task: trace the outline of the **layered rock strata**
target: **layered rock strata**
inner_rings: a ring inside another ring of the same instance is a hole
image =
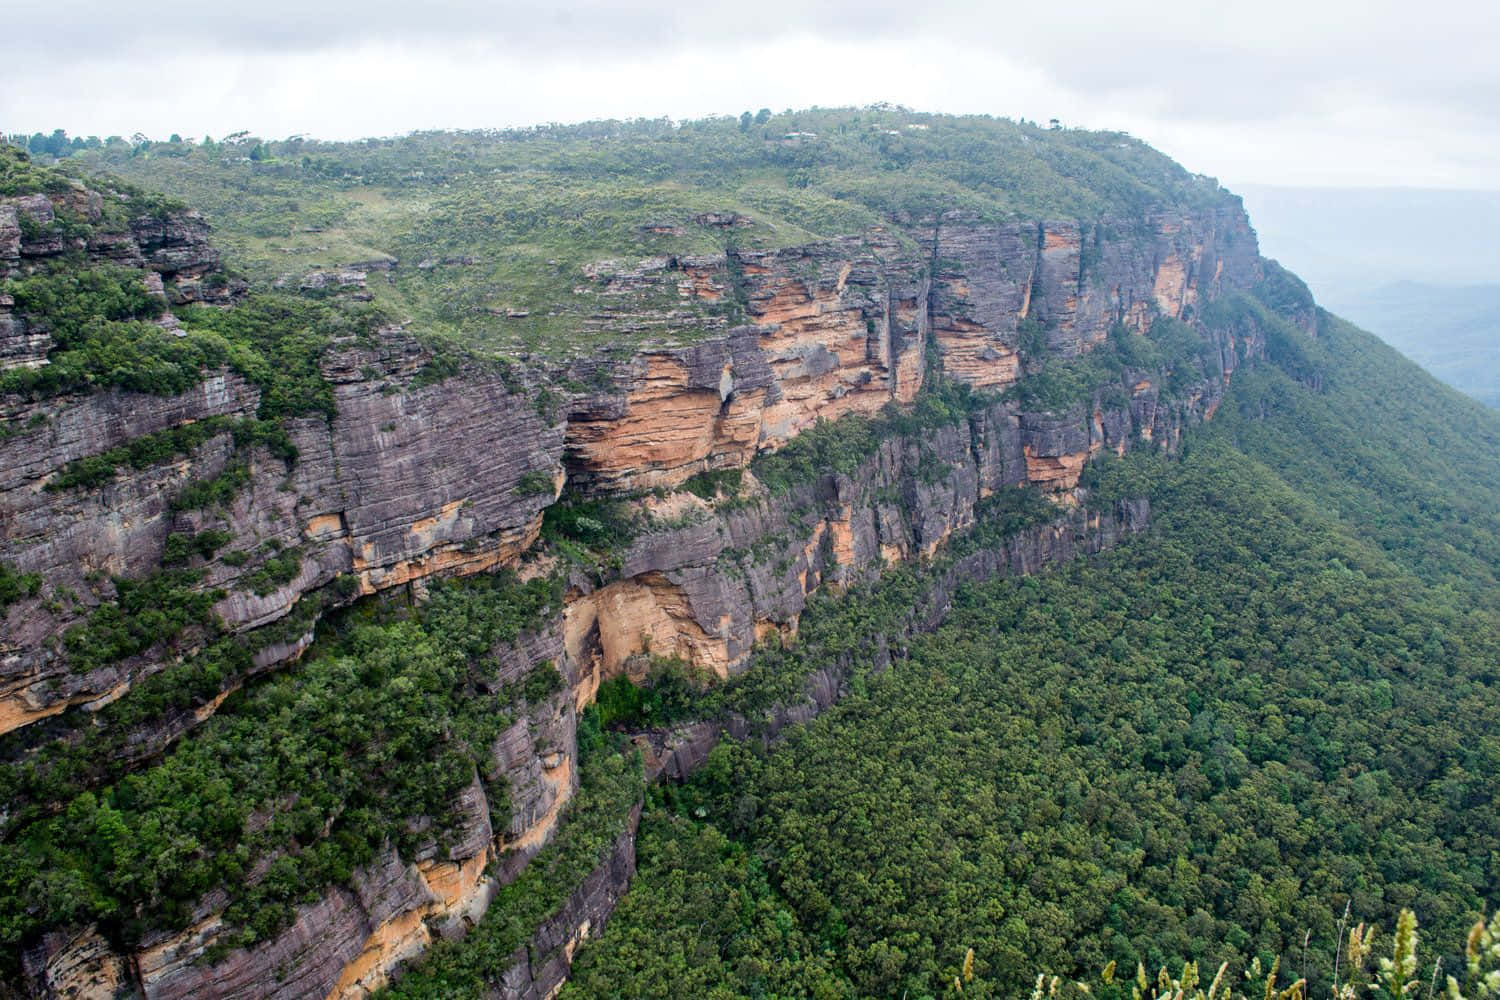
[[[817,670],[806,682],[803,700],[778,705],[754,720],[738,714],[662,730],[637,733],[633,739],[642,752],[648,780],[684,781],[706,762],[711,750],[724,738],[757,740],[768,746],[789,726],[808,722],[848,693],[848,681],[856,664],[876,674],[890,667],[905,639],[937,628],[946,618],[959,585],[1034,573],[1078,556],[1099,552],[1148,527],[1151,507],[1144,499],[1115,503],[1107,513],[1072,510],[1053,523],[1029,528],[1007,539],[1002,547],[977,551],[955,561],[934,578],[922,601],[901,621],[867,640],[858,657],[848,655]],[[635,873],[634,845],[640,807],[635,808],[610,852],[513,956],[507,968],[497,976],[490,995],[505,1000],[537,1000],[554,995],[566,979],[578,945],[597,936]]]
[[[323,370],[333,384],[338,416],[291,420],[286,428],[299,456],[290,463],[259,447],[237,452],[229,427],[186,454],[142,470],[126,467],[96,488],[47,489],[67,464],[151,434],[210,418],[252,419],[259,393],[234,374],[220,373],[185,395],[170,397],[111,391],[22,405],[13,419],[22,429],[0,440],[0,466],[13,472],[0,487],[0,558],[21,571],[42,573],[51,590],[78,594],[76,603],[39,598],[10,606],[0,656],[0,733],[76,706],[95,708],[121,695],[134,683],[199,645],[207,637],[193,634],[98,669],[78,671],[50,640],[113,597],[111,577],[144,578],[160,567],[169,535],[220,529],[231,534],[228,550],[261,555],[234,565],[221,559],[207,564],[199,588],[226,592],[212,609],[227,633],[243,633],[290,614],[299,599],[348,574],[358,593],[368,594],[438,574],[471,573],[511,564],[536,540],[543,508],[554,499],[561,478],[562,424],[539,415],[531,389],[509,387],[499,372],[476,368],[439,386],[412,384],[428,355],[413,342],[394,336],[374,346],[350,344],[329,352]],[[246,464],[249,481],[226,506],[205,510],[179,510],[173,499],[187,486],[223,474],[232,459]],[[247,582],[269,551],[297,553],[299,567],[292,578],[260,593]],[[527,476],[541,476],[541,491],[521,489]],[[495,439],[516,442],[516,447],[494,448]]]
[[[791,636],[810,593],[823,584],[843,585],[872,577],[891,562],[933,553],[949,537],[971,525],[983,495],[1026,480],[1025,433],[1020,420],[1000,404],[921,438],[889,438],[851,475],[824,475],[783,495],[723,509],[684,503],[685,516],[636,540],[622,559],[619,577],[599,587],[577,576],[560,622],[493,653],[499,684],[550,661],[564,673],[565,688],[503,733],[492,750],[492,764],[511,797],[511,826],[491,831],[483,786],[473,785],[462,805],[471,822],[443,861],[388,855],[318,903],[300,908],[295,923],[271,941],[212,960],[209,951],[221,931],[223,899],[205,899],[200,917],[187,931],[156,936],[128,956],[102,948],[94,937],[53,938],[29,962],[36,980],[61,993],[68,983],[107,981],[123,968],[147,997],[183,997],[211,989],[221,997],[363,996],[423,949],[435,935],[460,929],[482,915],[495,888],[511,880],[552,835],[576,784],[576,710],[591,701],[600,681],[646,663],[641,654],[676,655],[724,673],[745,659],[754,641],[772,631]],[[1081,553],[1097,551],[1146,524],[1148,512],[1142,505],[1123,505],[1103,515],[1065,508],[1057,522],[1028,530],[998,550],[983,550],[958,561],[935,580],[931,598],[892,634],[891,642],[940,622],[952,592],[964,580],[1032,571]],[[681,778],[691,771],[723,732],[773,734],[787,724],[804,721],[838,698],[849,663],[829,664],[812,679],[808,700],[776,709],[768,725],[735,718],[644,738],[649,774]],[[507,989],[544,991],[566,972],[574,945],[600,924],[591,916],[557,940],[571,942],[565,954],[533,943],[522,972],[508,972]],[[623,888],[614,862],[589,884],[578,913],[595,913]],[[1123,414],[1097,427],[1128,428],[1130,417]],[[1126,439],[1100,438],[1098,448],[1121,446]],[[252,973],[283,969],[280,980]],[[1086,421],[1073,431],[1089,441]],[[889,656],[883,642],[874,662]]]
[[[7,608],[0,648],[0,731],[22,729],[52,715],[90,713],[209,638],[193,631],[124,661],[80,673],[52,639],[113,595],[106,576],[143,577],[160,565],[169,534],[226,529],[237,551],[296,551],[298,572],[266,594],[245,584],[256,563],[207,562],[200,586],[225,592],[213,609],[225,633],[250,637],[286,618],[307,595],[330,594],[329,604],[432,579],[514,566],[537,539],[543,513],[564,487],[591,496],[660,490],[665,499],[644,499],[655,525],[621,553],[618,570],[602,579],[574,575],[561,617],[514,647],[495,651],[496,671],[518,675],[550,660],[564,675],[563,691],[524,714],[492,747],[492,763],[509,788],[511,823],[492,830],[482,782],[465,792],[463,837],[445,857],[388,855],[299,912],[293,926],[255,948],[216,954],[224,899],[206,898],[189,930],[154,936],[126,955],[85,931],[50,934],[27,952],[26,967],[38,995],[101,996],[123,983],[150,997],[364,996],[442,933],[458,933],[550,838],[576,785],[575,717],[603,680],[644,664],[643,654],[676,656],[724,677],[741,667],[758,639],[793,636],[810,593],[872,577],[888,564],[928,556],[974,521],[976,504],[998,490],[1032,483],[1069,502],[1088,457],[1143,441],[1174,449],[1186,425],[1211,417],[1236,366],[1265,350],[1255,328],[1218,329],[1197,322],[1204,302],[1258,281],[1261,264],[1242,212],[1163,214],[1138,222],[984,225],[954,215],[904,240],[885,233],[791,249],[662,262],[628,280],[669,282],[680,303],[737,301],[741,318],[688,347],[645,348],[630,359],[580,362],[556,377],[473,364],[436,385],[421,378],[430,355],[399,331],[334,347],[323,360],[338,414],[286,424],[299,456],[291,464],[260,448],[238,449],[229,430],[148,469],[123,468],[99,487],[48,490],[66,464],[149,434],[212,418],[248,420],[260,403],[255,388],[225,371],[177,398],[115,392],[0,405],[0,467],[15,471],[0,487],[0,560],[48,581],[43,593]],[[1092,349],[1116,323],[1141,331],[1160,315],[1195,323],[1219,362],[1179,372],[1126,372],[1115,389],[1063,413],[1029,413],[997,401],[915,438],[888,437],[849,474],[822,474],[771,497],[749,475],[740,496],[711,503],[675,489],[700,471],[743,468],[824,420],[913,400],[933,366],[980,388],[1003,389],[1037,364],[1031,330],[1043,331],[1042,353],[1065,357]],[[953,564],[935,594],[969,577],[1011,574],[1102,547],[1144,524],[1144,510],[1124,507],[1099,516],[1073,510],[1000,552],[979,552]],[[518,959],[505,996],[545,996],[562,980],[572,946],[607,914],[630,871],[618,843],[606,869]],[[130,235],[140,260],[184,267],[171,280],[204,282],[206,262],[191,263],[187,222]],[[646,737],[652,772],[681,777],[717,738],[722,726]],[[176,510],[171,499],[185,485],[220,474],[232,461],[246,464],[249,483],[222,510]],[[807,717],[838,695],[841,665],[835,665],[769,730]],[[157,750],[214,710],[215,701],[174,721],[150,745]],[[301,651],[304,640],[268,644],[255,669],[270,669]],[[937,596],[910,627],[939,618],[947,597]],[[0,211],[0,265],[10,246]]]
[[[1036,354],[1074,356],[1103,341],[1116,322],[1143,334],[1157,316],[1190,320],[1199,304],[1225,292],[1249,288],[1262,274],[1256,239],[1243,212],[1226,207],[1199,214],[1160,209],[1141,219],[1104,218],[1088,224],[1070,221],[986,225],[954,212],[922,235],[933,250],[931,323],[946,372],[978,386],[1005,387],[1022,375],[1022,323],[1031,319],[1045,338],[1031,346]]]
[[[567,438],[569,480],[581,490],[598,492],[676,487],[699,471],[744,467],[758,452],[779,447],[817,421],[854,413],[871,415],[889,402],[911,402],[924,376],[928,284],[915,257],[897,258],[898,245],[871,237],[780,250],[735,252],[732,268],[725,257],[678,264],[683,296],[714,301],[733,295],[741,299],[747,323],[691,348],[643,352],[625,363],[605,367],[585,361],[573,373],[585,383],[610,386],[605,392],[580,397],[570,411]]]

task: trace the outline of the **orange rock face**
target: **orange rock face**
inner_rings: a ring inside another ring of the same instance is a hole
[[[1158,308],[1162,314],[1175,318],[1181,316],[1184,309],[1196,299],[1196,290],[1189,282],[1189,264],[1174,250],[1162,263],[1157,271],[1152,293]]]
[[[599,684],[629,671],[633,661],[646,655],[681,659],[725,679],[730,667],[727,637],[706,632],[683,590],[658,573],[649,573],[614,582],[588,595],[571,595],[566,607],[565,640],[569,656],[584,666],[585,678],[577,685],[576,696],[579,708],[591,703]],[[588,639],[594,639],[591,656]]]
[[[618,380],[622,394],[574,411],[566,433],[570,469],[595,489],[630,491],[674,487],[705,470],[745,467],[759,451],[776,449],[821,419],[833,420],[850,413],[872,414],[891,401],[911,402],[921,388],[925,367],[927,287],[907,261],[893,278],[866,242],[854,240],[806,249],[758,252],[738,262],[747,325],[687,348],[647,350]],[[724,274],[706,266],[685,266],[676,289],[683,298],[712,301],[724,295]]]
[[[1056,456],[1038,456],[1028,447],[1025,452],[1028,481],[1050,491],[1070,490],[1076,487],[1089,455],[1087,451]]]
[[[1015,383],[1020,378],[1020,361],[1018,352],[994,332],[973,321],[960,318],[948,318],[934,326],[945,374],[978,388],[1003,389]]]
[[[370,594],[416,581],[443,575],[469,575],[515,564],[521,554],[531,547],[539,536],[542,518],[539,513],[528,525],[516,530],[503,533],[483,546],[471,548],[462,543],[436,544],[422,552],[420,556],[384,566],[370,565],[359,553],[354,557],[353,570],[358,577],[361,594]],[[414,525],[411,532],[419,536],[422,529]]]
[[[345,967],[339,981],[328,994],[329,998],[365,998],[387,984],[389,969],[424,952],[433,938],[424,918],[428,915],[423,909],[412,909],[395,914],[379,926],[368,938],[359,956]]]
[[[725,400],[718,391],[691,387],[688,367],[680,359],[657,353],[646,357],[646,371],[627,393],[624,415],[615,420],[574,422],[568,429],[567,447],[577,461],[589,467],[602,481],[626,483],[634,490],[676,485],[708,467],[711,456],[718,456],[723,465],[734,467],[748,464],[759,432],[759,414],[755,399]]]
[[[843,283],[831,289],[809,289],[797,279],[780,282],[769,300],[752,312],[764,330],[759,341],[772,370],[780,399],[765,406],[759,442],[763,448],[776,449],[821,419],[835,419],[848,413],[872,414],[894,398],[889,340],[876,340],[860,309],[843,300]]]

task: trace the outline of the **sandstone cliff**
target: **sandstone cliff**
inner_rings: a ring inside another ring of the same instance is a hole
[[[464,834],[447,852],[389,853],[298,911],[293,926],[250,948],[218,953],[224,899],[205,897],[187,930],[155,932],[126,952],[84,928],[56,928],[26,950],[25,967],[37,995],[104,996],[123,986],[148,997],[365,996],[440,935],[461,933],[553,834],[576,787],[576,716],[605,679],[642,668],[646,655],[675,657],[725,678],[737,672],[758,640],[794,637],[810,593],[874,578],[886,565],[929,557],[974,523],[976,505],[999,490],[1032,485],[1059,503],[1057,522],[954,563],[904,629],[932,627],[962,579],[1023,572],[1107,545],[1145,524],[1139,506],[1092,513],[1075,506],[1080,473],[1092,455],[1143,446],[1175,449],[1186,426],[1211,417],[1235,368],[1265,352],[1264,333],[1251,324],[1204,323],[1203,305],[1260,281],[1261,263],[1244,213],[1231,206],[1207,214],[1161,210],[1143,219],[987,224],[953,213],[898,235],[883,231],[787,249],[744,251],[601,270],[602,282],[664,288],[680,302],[737,300],[740,319],[685,346],[646,347],[628,358],[599,356],[558,370],[468,361],[439,382],[426,378],[432,350],[400,329],[334,344],[320,359],[337,414],[285,421],[296,458],[236,438],[235,425],[257,415],[260,390],[228,369],[175,396],[113,390],[1,402],[0,562],[46,580],[40,592],[0,609],[0,726],[19,760],[55,742],[88,741],[91,715],[218,636],[236,637],[255,651],[250,666],[186,710],[164,715],[129,734],[130,766],[145,762],[216,710],[225,692],[302,654],[323,611],[435,578],[523,565],[542,573],[558,554],[537,551],[545,511],[560,498],[627,497],[648,526],[605,568],[571,570],[564,611],[554,622],[492,653],[497,678],[515,678],[550,661],[563,676],[562,690],[525,710],[490,750],[509,795],[509,825],[495,830],[482,781],[463,793]],[[915,434],[889,433],[847,471],[826,470],[773,490],[758,482],[751,460],[783,449],[823,421],[909,403],[937,376],[998,392],[1058,360],[1088,356],[1119,327],[1140,338],[1162,317],[1186,323],[1203,345],[1202,356],[1173,370],[1124,368],[1088,397],[1045,412],[994,395]],[[213,596],[212,620],[119,660],[80,668],[58,636],[118,598],[117,583],[157,572],[172,537],[222,530],[246,559],[198,558],[194,591]],[[196,217],[152,218],[73,250],[153,272],[170,302],[234,298]],[[627,837],[504,977],[500,996],[548,996],[565,974],[573,943],[601,923],[634,867]],[[55,488],[68,465],[150,435],[215,420],[214,432],[166,460],[119,468],[99,483]],[[0,204],[0,269],[65,251],[14,220],[45,218],[52,200],[31,196]],[[720,736],[722,720],[641,738],[651,773],[682,777]],[[0,301],[0,357],[15,365],[45,361],[46,332]],[[233,465],[246,480],[227,503],[203,510],[172,502],[187,486],[220,476]],[[841,665],[831,663],[802,703],[784,706],[763,735],[808,717],[838,695]],[[710,500],[682,488],[695,474],[749,469],[739,490]],[[268,587],[257,573],[274,558],[292,569]],[[746,736],[754,727],[739,718],[727,730]],[[67,194],[88,212],[89,192]]]

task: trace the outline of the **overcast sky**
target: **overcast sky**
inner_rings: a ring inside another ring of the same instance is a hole
[[[415,129],[500,127],[607,117],[694,117],[754,110],[894,102],[922,110],[983,113],[1130,131],[1197,170],[1236,183],[1500,188],[1500,33],[1493,0],[1383,3],[1328,0],[1188,3],[886,0],[818,4],[797,0],[603,3],[598,0],[517,3],[506,0],[220,0],[5,0],[5,67],[0,72],[0,130],[27,133],[61,127],[74,134],[218,137],[243,128],[270,138],[302,133],[330,139],[392,135]]]

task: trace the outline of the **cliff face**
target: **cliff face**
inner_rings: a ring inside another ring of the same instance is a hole
[[[193,588],[213,595],[217,629],[254,647],[253,673],[300,656],[321,609],[432,578],[520,566],[565,485],[577,497],[631,495],[653,525],[620,553],[617,568],[599,578],[574,572],[560,617],[492,655],[499,681],[551,662],[563,675],[562,690],[525,710],[490,750],[492,768],[510,791],[509,825],[495,830],[483,783],[464,792],[462,836],[445,852],[387,853],[311,905],[270,941],[218,955],[224,898],[204,898],[187,931],[153,934],[127,954],[84,929],[51,932],[27,951],[24,964],[37,995],[105,996],[123,982],[148,997],[364,996],[439,935],[461,933],[552,835],[577,784],[575,718],[605,679],[643,667],[646,654],[676,656],[725,678],[742,666],[757,640],[794,636],[810,593],[871,578],[888,564],[927,557],[973,523],[978,502],[1009,486],[1038,485],[1059,501],[1058,522],[954,565],[909,627],[931,627],[961,579],[1023,572],[1108,545],[1146,522],[1140,507],[1091,516],[1069,506],[1088,457],[1145,443],[1174,449],[1186,425],[1211,417],[1235,366],[1265,351],[1257,331],[1201,324],[1201,304],[1257,282],[1261,264],[1244,213],[1161,214],[1142,220],[988,225],[953,215],[904,236],[881,233],[781,250],[667,261],[605,275],[608,281],[662,286],[677,302],[736,300],[745,320],[693,345],[585,361],[549,375],[471,363],[437,384],[423,378],[431,354],[399,330],[337,344],[321,359],[338,415],[287,421],[295,461],[235,438],[234,423],[256,416],[259,390],[228,370],[175,397],[116,391],[1,403],[0,561],[46,579],[46,591],[5,608],[0,654],[0,731],[20,731],[25,749],[87,736],[80,720],[212,638],[199,626],[116,662],[80,669],[57,637],[117,595],[109,577],[144,578],[160,568],[171,536],[223,530],[249,561],[208,561]],[[677,488],[702,471],[748,468],[753,457],[780,449],[822,420],[912,401],[935,369],[978,388],[1005,388],[1050,357],[1075,357],[1098,347],[1117,323],[1143,333],[1158,316],[1190,322],[1219,363],[1171,372],[1126,370],[1115,390],[1055,413],[993,400],[918,436],[889,435],[847,473],[827,471],[771,494],[748,471],[738,496],[711,501]],[[601,923],[634,867],[625,839],[506,977],[501,996],[546,996],[560,983],[577,940]],[[83,249],[165,276],[169,301],[202,299],[217,261],[201,240],[201,219],[147,219],[112,241]],[[169,459],[118,469],[98,485],[48,489],[70,463],[160,432],[217,419],[223,428]],[[652,773],[682,776],[719,736],[718,726],[643,737]],[[142,761],[212,714],[221,699],[207,698],[192,710],[164,716],[130,741]],[[0,269],[55,250],[20,240],[19,212],[45,213],[39,201],[0,204]],[[246,483],[223,507],[181,510],[173,496],[234,466],[245,469]],[[0,303],[0,358],[43,359],[46,337]],[[833,664],[803,705],[788,706],[779,725],[804,719],[835,698],[842,682]],[[265,587],[266,553],[295,553],[293,571]]]
[[[679,295],[716,301],[732,295],[743,301],[747,324],[688,349],[641,353],[627,363],[606,368],[586,362],[578,373],[588,382],[606,381],[610,390],[576,400],[568,420],[567,461],[571,483],[588,491],[613,491],[677,487],[696,472],[743,467],[760,451],[777,448],[821,419],[835,419],[848,413],[872,414],[891,401],[910,402],[922,384],[929,287],[919,259],[877,233],[866,239],[850,239],[778,251],[745,251],[691,262],[673,261],[651,276],[664,285],[681,275]]]
[[[913,399],[926,372],[925,344],[934,339],[947,374],[980,387],[1004,387],[1020,376],[1018,323],[1040,316],[1054,354],[1073,355],[1102,340],[1111,324],[1187,315],[1200,297],[1247,286],[1259,275],[1252,234],[1241,216],[1160,219],[1136,239],[1110,239],[1114,223],[981,226],[948,219],[931,233],[937,276],[929,285],[921,263],[890,240],[854,239],[788,250],[737,254],[734,269],[710,260],[701,280],[681,280],[681,297],[742,295],[751,322],[690,348],[643,352],[625,363],[584,363],[570,383],[607,388],[573,393],[565,418],[548,408],[535,381],[477,368],[435,386],[418,383],[427,352],[395,331],[374,345],[345,344],[324,357],[324,374],[334,385],[337,418],[294,421],[289,431],[300,456],[292,466],[260,450],[249,454],[250,484],[225,512],[173,511],[172,498],[184,485],[221,474],[234,452],[228,430],[173,461],[121,472],[97,489],[46,489],[66,464],[195,420],[253,417],[260,395],[228,371],[175,398],[115,391],[6,407],[0,464],[15,472],[0,490],[0,559],[82,596],[71,608],[39,600],[11,607],[0,673],[0,732],[79,705],[98,707],[194,640],[85,673],[73,671],[47,642],[112,594],[100,575],[142,577],[159,565],[168,534],[227,526],[241,549],[272,545],[299,553],[300,570],[269,593],[247,592],[242,580],[255,570],[214,563],[201,586],[228,592],[213,608],[231,633],[253,629],[288,615],[298,599],[348,572],[366,594],[436,574],[474,572],[510,564],[535,541],[541,513],[564,481],[594,494],[675,486],[706,469],[740,468],[819,421]],[[1156,415],[1158,388],[1143,378],[1127,413],[996,414],[983,446],[1008,465],[988,471],[985,488],[1028,482],[1071,489],[1088,453],[1131,436],[1174,435],[1183,414]],[[198,284],[217,258],[195,242],[202,220],[142,223],[118,258],[189,270],[159,272]],[[714,622],[703,642],[732,647],[699,657],[722,671],[744,653],[746,626]],[[827,527],[840,552],[855,544],[855,522],[835,520]],[[908,540],[880,539],[896,558],[913,550]],[[662,564],[627,575],[684,573],[685,566]],[[693,272],[681,263],[656,275],[664,282]],[[1225,342],[1225,371],[1245,352]],[[654,578],[638,582],[650,592],[662,589]],[[867,523],[857,544],[872,545]]]
[[[211,563],[200,588],[225,592],[212,609],[230,633],[246,632],[287,616],[299,599],[350,573],[360,593],[371,593],[439,573],[476,572],[512,562],[533,543],[560,472],[563,427],[539,415],[527,389],[512,390],[496,372],[473,371],[441,385],[410,386],[427,355],[414,344],[395,335],[377,347],[348,346],[330,351],[323,370],[334,386],[338,417],[294,420],[288,430],[299,457],[290,464],[260,447],[237,451],[232,428],[214,435],[186,455],[142,469],[126,469],[99,487],[49,491],[47,484],[69,463],[147,435],[213,417],[241,420],[254,417],[260,395],[238,376],[223,372],[183,396],[167,397],[114,391],[21,405],[11,415],[17,432],[0,440],[0,464],[14,472],[0,488],[1,559],[82,596],[77,603],[26,601],[9,609],[0,678],[0,730],[8,731],[78,704],[96,708],[204,639],[200,634],[95,670],[78,671],[51,640],[114,594],[101,577],[144,577],[160,566],[169,534],[224,529],[238,550],[296,552],[300,561],[292,578],[258,591],[244,582],[260,563]],[[233,458],[246,462],[249,482],[226,507],[209,510],[174,510],[173,499],[186,485],[221,475]],[[523,478],[537,472],[549,486],[542,493],[517,491]],[[495,440],[516,441],[516,447],[494,448]]]
[[[586,938],[599,936],[614,908],[628,887],[636,868],[635,840],[641,811],[638,804],[629,814],[626,825],[596,868],[578,885],[559,909],[542,922],[526,943],[510,956],[509,965],[496,976],[497,985],[488,994],[496,1000],[543,1000],[555,996],[567,979],[576,949]]]
[[[1053,222],[983,225],[955,214],[921,235],[933,248],[931,321],[946,373],[978,386],[1005,387],[1021,376],[1019,324],[1030,318],[1045,331],[1044,351],[1051,355],[1074,356],[1103,341],[1115,322],[1144,334],[1156,317],[1189,318],[1200,301],[1251,285],[1260,275],[1257,244],[1244,213],[1227,209],[1201,215],[1161,210],[1142,220],[1102,219],[1090,224]]]

